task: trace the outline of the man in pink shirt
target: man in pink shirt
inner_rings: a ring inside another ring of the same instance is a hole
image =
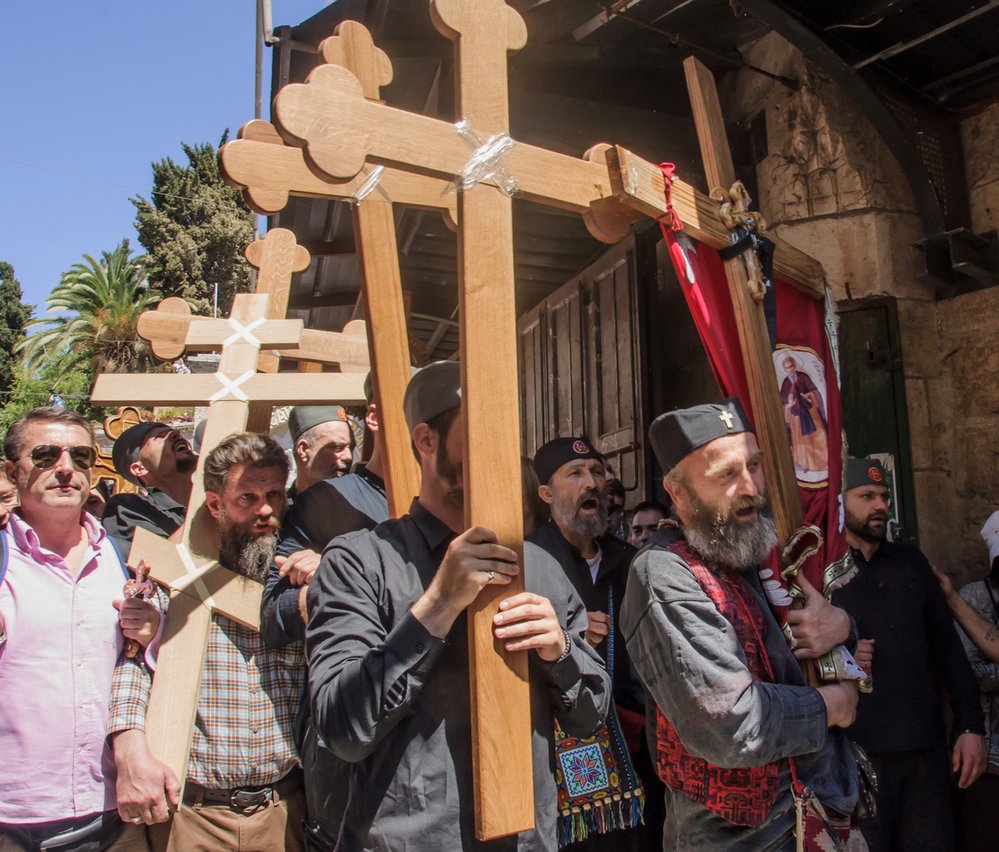
[[[6,569],[0,586],[0,753],[3,757],[3,781],[0,785],[0,851],[48,848],[68,852],[146,850],[144,827],[121,824],[116,811],[114,763],[105,739],[112,675],[124,641],[113,602],[122,597],[125,569],[101,526],[82,509],[90,492],[90,471],[95,461],[95,437],[88,421],[67,409],[39,408],[27,413],[10,428],[4,442],[5,470],[20,495],[20,508],[12,512],[2,535],[7,552]],[[132,637],[149,641],[150,632]]]

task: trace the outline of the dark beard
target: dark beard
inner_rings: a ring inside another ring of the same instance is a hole
[[[859,538],[868,543],[875,544],[885,540],[887,532],[887,514],[881,513],[873,513],[862,521],[856,516],[849,512],[845,512],[845,525],[847,529]],[[883,521],[883,528],[879,531],[872,528],[870,522],[875,517]]]
[[[238,525],[228,521],[224,509],[220,509],[218,520],[219,529],[218,542],[220,561],[223,566],[259,583],[264,583],[275,555],[278,541],[277,527],[271,534],[261,536],[250,533],[248,525]]]
[[[444,500],[450,507],[458,510],[463,509],[464,502],[463,495],[463,466],[460,460],[454,461],[449,457],[446,445],[446,435],[439,440],[436,464],[436,470],[439,477],[449,486],[444,495]]]
[[[196,468],[198,463],[199,457],[193,453],[182,457],[175,457],[175,467],[178,472],[186,473],[193,472]]]
[[[551,507],[552,514],[559,528],[577,538],[592,540],[605,534],[607,526],[607,508],[605,491],[600,488],[589,489],[574,503],[556,492]],[[580,513],[583,503],[589,500],[595,500],[598,508],[597,514],[587,517],[581,517]]]
[[[718,511],[691,494],[692,516],[684,522],[683,530],[686,539],[693,549],[699,553],[709,567],[717,569],[719,573],[743,573],[761,564],[778,542],[769,502],[761,495],[745,498],[725,513]],[[757,509],[758,516],[751,522],[738,522],[735,512],[751,506]]]

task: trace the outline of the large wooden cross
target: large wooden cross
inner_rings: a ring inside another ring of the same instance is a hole
[[[271,405],[328,402],[331,398],[350,403],[363,401],[363,374],[263,374],[256,372],[261,347],[296,347],[304,324],[299,320],[267,320],[268,295],[237,294],[229,319],[198,319],[157,311],[143,315],[147,335],[151,327],[183,328],[183,347],[198,350],[222,350],[217,373],[198,375],[99,375],[91,397],[94,404],[207,405],[209,410],[202,448],[184,524],[169,542],[141,528],[136,531],[128,563],[134,567],[143,559],[151,567],[151,577],[171,591],[171,604],[164,630],[153,687],[146,718],[146,731],[152,753],[169,766],[181,780],[185,777],[196,714],[197,702],[212,612],[219,613],[251,629],[259,629],[262,586],[218,565],[216,527],[204,504],[203,466],[207,454],[228,435],[245,429],[255,417],[258,431],[267,430]]]
[[[506,55],[524,45],[527,33],[520,15],[499,0],[431,0],[431,14],[438,29],[456,43],[457,99],[465,127],[392,108],[366,98],[364,87],[349,70],[333,65],[318,66],[303,84],[287,85],[275,98],[273,118],[281,135],[301,146],[310,170],[329,181],[348,181],[373,163],[459,183],[459,247],[461,347],[466,447],[465,472],[466,521],[495,528],[502,543],[519,550],[522,537],[519,471],[519,425],[510,190],[527,199],[582,214],[593,235],[612,243],[639,217],[667,213],[661,170],[622,148],[601,144],[577,159],[508,139]],[[526,660],[523,655],[505,656],[491,636],[491,618],[507,589],[483,595],[470,610],[474,758],[476,769],[476,829],[482,839],[524,830],[533,825],[529,725],[526,696]],[[690,235],[718,249],[730,245],[731,234],[718,217],[718,204],[679,179],[672,182],[672,205]],[[815,295],[825,287],[820,265],[778,240],[774,266],[781,275]]]
[[[268,122],[256,120],[242,126],[238,139],[221,147],[220,166],[226,181],[242,190],[250,208],[267,215],[283,209],[291,195],[351,201],[365,312],[373,332],[368,337],[370,357],[377,379],[376,392],[385,449],[385,478],[390,517],[404,514],[419,489],[419,471],[412,456],[409,433],[401,414],[404,391],[409,378],[410,358],[393,210],[394,204],[443,212],[448,227],[456,228],[457,200],[447,181],[390,168],[369,169],[346,180],[335,181],[311,171],[300,147],[285,144],[277,130]],[[386,54],[374,46],[369,32],[357,22],[346,21],[318,46],[325,62],[348,66],[359,80],[365,97],[377,102],[380,88],[392,80],[392,66]]]

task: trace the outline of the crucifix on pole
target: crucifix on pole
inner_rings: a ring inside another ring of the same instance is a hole
[[[502,544],[520,550],[522,538],[519,471],[519,428],[511,200],[511,195],[582,214],[591,234],[614,243],[638,217],[667,213],[661,170],[620,147],[598,144],[579,159],[518,142],[508,136],[506,58],[526,42],[526,30],[519,14],[500,0],[432,0],[430,7],[435,26],[456,45],[457,101],[462,120],[458,125],[396,109],[366,98],[365,88],[348,69],[334,65],[319,65],[303,84],[286,85],[274,99],[274,121],[281,136],[299,146],[312,172],[330,181],[349,181],[373,164],[454,181],[459,191],[459,288],[462,376],[466,443],[465,476],[466,521],[495,528]],[[527,779],[531,777],[529,721],[517,708],[526,705],[526,660],[523,655],[507,655],[492,640],[489,622],[501,595],[482,595],[469,611],[477,833],[483,839],[524,830],[534,824]],[[673,182],[673,207],[690,235],[715,248],[727,247],[732,239],[718,216],[718,204],[679,179]],[[821,266],[801,252],[777,241],[775,269],[804,289],[820,294],[825,286]]]
[[[98,376],[91,398],[95,404],[208,405],[209,411],[202,448],[184,523],[169,541],[137,528],[129,559],[133,567],[144,559],[150,567],[150,577],[171,591],[171,604],[164,628],[157,669],[147,713],[146,729],[151,751],[181,778],[185,777],[196,714],[198,693],[212,612],[220,613],[250,629],[258,629],[262,586],[219,565],[215,524],[204,504],[203,466],[205,457],[226,436],[245,429],[254,407],[267,428],[271,405],[327,402],[331,398],[355,403],[363,399],[363,374],[263,374],[256,372],[261,346],[295,347],[303,330],[301,320],[267,320],[268,295],[237,294],[229,319],[203,319],[157,311],[147,313],[140,322],[156,344],[156,327],[175,340],[178,328],[184,328],[184,348],[221,351],[218,371],[213,374],[171,375],[135,375],[105,374]]]

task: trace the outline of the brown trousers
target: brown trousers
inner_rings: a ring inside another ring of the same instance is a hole
[[[303,821],[305,814],[304,792],[300,790],[285,797],[275,796],[275,800],[260,808],[235,811],[225,804],[182,804],[169,822],[149,827],[149,835],[153,852],[281,852],[304,852],[304,830]]]

